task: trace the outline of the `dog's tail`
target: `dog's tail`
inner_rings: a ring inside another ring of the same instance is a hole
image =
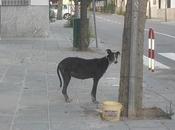
[[[60,87],[61,89],[62,85],[61,73],[59,65],[58,65],[57,69],[57,73],[60,81]]]

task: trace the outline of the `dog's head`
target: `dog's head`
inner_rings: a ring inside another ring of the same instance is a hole
[[[109,49],[106,50],[108,55],[107,56],[108,60],[110,64],[112,63],[116,63],[114,64],[118,63],[117,59],[118,59],[119,54],[120,56],[120,52],[119,51],[115,52],[113,52]]]

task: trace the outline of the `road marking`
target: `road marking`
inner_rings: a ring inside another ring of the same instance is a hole
[[[175,53],[157,53],[165,57],[175,61]]]
[[[155,61],[155,69],[170,69],[170,67],[163,64],[157,61]],[[143,57],[143,62],[145,66],[148,66],[148,57],[144,56]]]
[[[154,32],[160,35],[166,36],[172,38],[174,38],[175,40],[175,36],[173,36],[171,35],[158,32]]]
[[[154,31],[156,32],[154,33],[161,35],[175,39],[175,36],[163,33],[159,32]],[[145,29],[145,31],[149,31],[149,29]]]
[[[122,24],[119,22],[108,19],[102,18],[104,17],[97,16],[96,17],[100,19],[108,22],[118,24]],[[175,36],[163,33],[159,32],[154,31],[156,32],[154,33],[164,36],[169,37],[175,39]],[[149,29],[145,29],[145,31],[149,31]]]
[[[118,24],[122,24],[120,22],[111,20],[109,19],[98,16],[96,16],[97,18],[111,23]]]

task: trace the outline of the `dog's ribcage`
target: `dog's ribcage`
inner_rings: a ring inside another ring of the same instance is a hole
[[[109,63],[108,64],[108,59],[105,57],[97,59],[84,59],[76,57],[70,57],[65,59],[61,62],[60,63],[60,68],[63,72],[63,74],[68,74],[76,78],[82,79],[93,78],[99,78],[104,74],[108,67]]]

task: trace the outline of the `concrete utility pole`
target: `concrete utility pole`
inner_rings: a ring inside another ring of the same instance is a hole
[[[151,1],[149,0],[148,5],[149,3],[148,7],[149,13],[148,18],[151,19]]]
[[[141,116],[142,108],[142,94],[143,74],[143,53],[144,33],[146,14],[147,0],[128,0],[127,4],[125,20],[124,27],[123,38],[122,53],[122,57],[121,66],[122,66],[120,74],[120,80],[119,97],[119,101],[123,104],[124,108],[123,115],[125,117],[131,118],[135,118],[139,116]]]
[[[167,0],[165,0],[165,22],[167,22]]]

